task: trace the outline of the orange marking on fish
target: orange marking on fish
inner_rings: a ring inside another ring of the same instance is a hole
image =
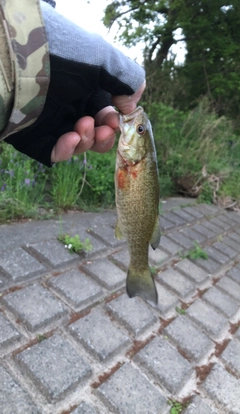
[[[126,173],[125,171],[120,169],[119,171],[118,169],[117,176],[117,182],[118,188],[123,189],[125,187],[126,181]]]
[[[131,174],[134,179],[137,178],[138,174],[138,171],[137,170],[133,170],[132,169]]]

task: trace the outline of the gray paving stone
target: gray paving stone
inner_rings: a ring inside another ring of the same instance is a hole
[[[222,216],[223,215],[219,215],[221,216],[215,217],[209,221],[212,223],[221,229],[222,229],[223,232],[227,230],[228,230],[229,226],[223,221],[221,220]]]
[[[0,410],[1,414],[23,414],[27,413],[36,414],[40,414],[40,411],[32,400],[28,394],[10,374],[0,365]]]
[[[200,219],[204,217],[204,215],[195,207],[194,207],[189,206],[184,208],[184,211],[188,213],[197,219]]]
[[[172,240],[165,236],[161,236],[160,244],[161,248],[165,251],[170,255],[172,256],[177,254],[184,249],[183,248],[183,247],[178,244],[174,243]]]
[[[185,382],[192,372],[191,364],[179,354],[177,350],[170,344],[168,340],[161,337],[156,337],[136,354],[134,358],[136,362],[143,366],[154,378],[155,381],[159,381],[167,390],[173,393],[177,393],[184,385]]]
[[[230,211],[228,213],[227,211],[227,216],[231,218],[231,220],[232,220],[237,223],[240,224],[240,214],[236,212]]]
[[[229,257],[230,259],[234,259],[237,255],[237,252],[233,249],[227,245],[223,242],[217,242],[213,244],[212,247],[218,250],[222,253]]]
[[[90,257],[94,255],[99,254],[107,250],[108,248],[106,245],[106,244],[92,236],[89,231],[81,231],[80,234],[80,239],[83,241],[87,239],[90,241],[92,247],[90,251],[89,252],[85,252],[86,257]],[[72,236],[75,236],[76,234],[76,230],[72,232]]]
[[[1,272],[0,274],[0,290],[4,288],[5,288],[6,284],[6,280],[5,280],[4,276],[2,276]]]
[[[174,310],[179,304],[179,299],[163,286],[158,283],[156,283],[157,290],[158,294],[158,303],[156,308],[163,317],[165,317],[169,312]]]
[[[223,230],[222,227],[220,227],[215,224],[210,220],[205,220],[201,222],[201,225],[206,228],[208,229],[217,235],[221,234]]]
[[[21,335],[8,319],[6,318],[2,312],[0,312],[0,353],[1,355],[1,351],[9,345],[11,345],[19,341],[21,337]]]
[[[221,264],[213,260],[209,257],[206,259],[204,259],[200,258],[192,260],[196,265],[201,267],[202,268],[210,275],[212,275],[219,271],[221,267]]]
[[[172,210],[171,212],[167,212],[164,214],[164,218],[172,222],[173,224],[174,222],[175,227],[181,226],[186,224],[186,222],[183,218],[178,215],[176,215]]]
[[[233,297],[239,301],[240,301],[240,285],[226,276],[223,276],[216,284],[216,286],[223,290]]]
[[[203,235],[195,231],[193,228],[189,227],[187,228],[181,229],[180,232],[182,234],[188,238],[189,238],[194,241],[198,243],[201,243],[205,241],[206,239]]]
[[[98,259],[86,264],[83,268],[84,271],[91,276],[96,280],[104,287],[111,290],[118,288],[124,285],[126,280],[126,273],[114,264],[109,261],[110,260],[104,259]]]
[[[91,404],[88,403],[84,401],[82,401],[78,407],[70,413],[73,414],[100,414],[99,410]]]
[[[169,257],[164,251],[159,248],[156,248],[154,251],[150,246],[149,249],[149,263],[154,265],[159,266],[167,261]]]
[[[223,330],[223,328],[227,326],[227,320],[222,314],[218,313],[215,309],[204,302],[200,299],[198,299],[187,309],[186,313],[209,334],[214,337],[217,337]]]
[[[237,339],[238,338],[240,341],[240,328],[239,328],[236,333],[235,335]]]
[[[48,283],[53,289],[60,294],[69,305],[75,309],[73,310],[79,310],[85,308],[91,304],[93,304],[102,299],[104,295],[102,290],[100,286],[88,276],[81,272],[77,269],[72,269],[58,276],[51,278]]]
[[[226,223],[227,226],[228,224],[228,229],[232,228],[236,226],[236,221],[231,218],[228,214],[224,214],[220,216],[219,216],[222,222]]]
[[[30,245],[26,245],[27,250],[38,257],[41,261],[45,262],[49,266],[54,267],[58,267],[69,264],[74,262],[74,261],[79,259],[78,255],[74,253],[70,253],[68,249],[66,249],[64,245],[57,240],[47,240],[42,242]]]
[[[190,214],[186,212],[184,208],[182,209],[177,209],[173,210],[174,214],[178,216],[183,219],[186,223],[190,223],[196,220],[196,218]]]
[[[127,272],[128,266],[129,268],[130,258],[129,251],[125,249],[119,251],[118,252],[111,255],[113,262],[121,267],[123,267]]]
[[[0,267],[11,279],[14,282],[22,281],[22,280],[30,278],[37,275],[41,275],[47,269],[35,259],[31,256],[23,249],[20,247],[12,251],[2,253],[0,259]]]
[[[131,333],[137,336],[145,331],[156,322],[158,319],[144,301],[137,297],[129,299],[129,298],[125,293],[117,298],[107,303],[106,307],[108,311],[110,311],[118,321],[124,325]]]
[[[202,299],[219,310],[226,316],[230,318],[235,314],[240,307],[240,303],[238,302],[227,294],[223,292],[214,286],[213,285],[202,297]]]
[[[173,341],[174,341],[178,348],[182,351],[191,359],[198,361],[202,358],[213,348],[213,344],[211,340],[202,332],[200,328],[184,316],[178,316],[175,320],[168,325],[164,330],[164,334],[165,334]]]
[[[98,238],[102,241],[107,245],[111,247],[115,247],[123,245],[125,242],[126,244],[125,240],[121,239],[116,239],[115,236],[115,229],[107,225],[104,225],[100,226],[100,225],[96,228],[92,228],[94,229],[90,231],[90,234],[94,237]]]
[[[157,279],[158,279],[160,283],[162,283],[179,296],[180,298],[185,299],[191,295],[195,292],[195,288],[192,282],[190,281],[180,273],[172,268],[171,268],[167,270],[159,273],[158,272]]]
[[[75,322],[69,326],[69,331],[77,340],[81,342],[88,352],[103,362],[110,358],[118,352],[130,344],[129,338],[122,329],[112,322],[110,318],[99,308],[94,308],[90,313]]]
[[[211,230],[207,227],[202,225],[203,221],[201,224],[194,224],[192,227],[192,229],[204,236],[206,240],[214,239],[216,236],[216,234]]]
[[[228,276],[235,281],[235,282],[240,284],[240,266],[238,265],[236,266],[235,266],[228,272],[226,276]]]
[[[206,204],[197,204],[195,208],[201,212],[204,216],[214,215],[218,213],[219,209],[218,207],[212,205]]]
[[[25,350],[16,356],[16,361],[25,375],[27,374],[34,383],[37,388],[43,393],[50,402],[58,400],[64,397],[70,390],[72,391],[84,381],[91,376],[92,372],[90,365],[82,357],[69,342],[59,335],[55,335]]]
[[[240,243],[236,242],[235,240],[230,237],[227,236],[222,239],[222,241],[223,243],[235,250],[236,250],[237,253],[240,253]]]
[[[226,265],[230,260],[230,258],[213,247],[213,245],[205,248],[204,251],[208,254],[209,258],[213,259],[213,260],[222,265]]]
[[[196,395],[194,397],[189,405],[186,410],[184,410],[183,414],[220,414],[220,412],[215,409],[211,408],[210,407],[202,398]]]
[[[189,278],[198,286],[200,286],[208,280],[209,280],[209,275],[201,268],[186,258],[176,263],[174,267],[179,271]]]
[[[217,363],[213,368],[210,373],[207,377],[202,386],[207,395],[214,400],[217,405],[218,403],[220,407],[223,408],[225,413],[234,414],[240,414],[240,380],[238,380],[229,373],[221,366]]]
[[[168,234],[168,238],[169,238],[174,242],[178,244],[186,249],[190,249],[193,245],[193,241],[191,240],[183,234],[178,231],[174,231]]]
[[[68,313],[64,305],[58,300],[46,289],[45,289],[40,285],[35,284],[16,291],[4,296],[2,299],[3,302],[30,331],[35,332],[39,329],[45,327],[55,321],[65,316]]]
[[[162,232],[167,231],[174,228],[175,227],[176,227],[174,223],[168,220],[163,216],[161,214],[160,219],[160,227]]]
[[[131,413],[142,414],[164,413],[168,406],[166,398],[160,393],[158,389],[153,386],[136,368],[129,363],[126,363],[104,382],[96,391],[99,397],[109,409],[116,413],[123,414],[133,414]]]
[[[240,235],[238,233],[234,232],[233,233],[229,233],[228,236],[232,239],[238,244],[240,243]]]
[[[230,370],[236,374],[239,379],[240,379],[240,342],[236,339],[232,339],[227,346],[221,355],[221,358],[230,369]]]

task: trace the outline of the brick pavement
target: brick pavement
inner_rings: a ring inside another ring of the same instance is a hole
[[[171,401],[182,402],[184,414],[240,414],[240,215],[206,205],[195,205],[193,200],[171,199],[162,204],[161,227],[163,233],[159,249],[150,252],[149,259],[155,271],[159,302],[155,308],[138,298],[129,299],[125,293],[126,270],[129,262],[129,256],[125,242],[114,239],[115,210],[101,213],[69,213],[53,220],[35,222],[29,221],[0,226],[0,414],[105,414],[110,413],[133,414],[170,414]],[[78,234],[83,239],[89,237],[93,246],[92,251],[81,255],[71,254],[56,239],[60,233]],[[193,246],[196,241],[208,255],[208,260],[198,258],[193,260],[185,255]]]

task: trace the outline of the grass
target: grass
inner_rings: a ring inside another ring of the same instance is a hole
[[[170,410],[170,414],[178,414],[182,413],[182,411],[186,408],[187,408],[188,403],[187,405],[187,403],[185,404],[177,401],[173,399],[169,399],[171,400],[168,400],[168,402],[171,406]]]
[[[88,252],[92,250],[92,244],[91,244],[89,239],[87,238],[83,241],[81,241],[79,235],[71,236],[67,234],[63,235],[59,235],[58,237],[58,240],[65,245],[65,249],[66,247],[70,253],[79,253],[84,252],[82,251]]]
[[[188,258],[192,260],[198,259],[202,259],[206,260],[208,259],[208,255],[199,245],[196,241],[194,243],[195,247],[188,251],[186,254],[180,256],[183,258]]]

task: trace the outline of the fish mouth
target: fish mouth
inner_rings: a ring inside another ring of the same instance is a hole
[[[132,113],[120,115],[121,124],[122,123],[128,123],[134,120],[136,117],[137,116],[141,115],[144,111],[142,107],[141,106],[137,107],[134,111],[130,112]]]

